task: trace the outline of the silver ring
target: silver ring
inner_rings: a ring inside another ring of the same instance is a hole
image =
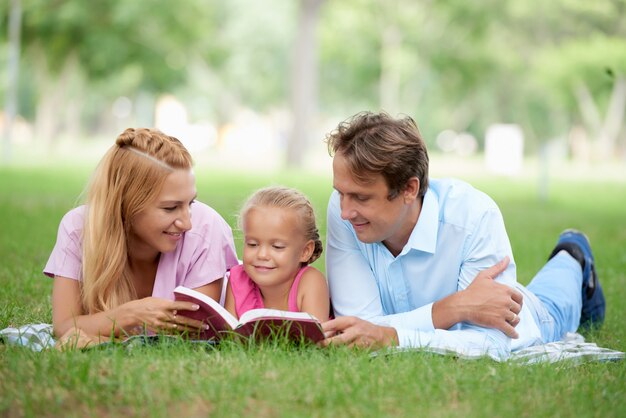
[[[513,318],[510,322],[511,323],[515,322],[518,317],[518,315],[514,313],[514,317]]]

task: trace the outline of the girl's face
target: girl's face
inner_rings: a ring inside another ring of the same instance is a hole
[[[292,210],[274,207],[263,206],[251,208],[247,213],[243,223],[244,240],[243,259],[244,269],[254,282],[261,286],[271,286],[280,285],[294,279],[302,263],[309,259],[314,249],[314,244],[312,240],[305,240],[296,213]]]
[[[149,260],[161,253],[173,251],[185,232],[191,229],[191,205],[196,197],[195,177],[193,171],[189,169],[179,169],[168,175],[159,194],[154,201],[132,219],[130,234],[128,239],[129,245],[129,254],[133,257],[145,260]]]

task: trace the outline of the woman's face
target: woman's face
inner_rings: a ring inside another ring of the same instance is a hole
[[[191,169],[178,169],[168,175],[159,194],[154,201],[132,219],[129,241],[129,253],[132,258],[144,260],[151,260],[161,253],[173,251],[182,237],[183,233],[191,229],[192,225],[191,216],[191,205],[196,197],[195,176]]]

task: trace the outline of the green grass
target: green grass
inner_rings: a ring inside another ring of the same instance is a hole
[[[254,347],[227,344],[217,349],[175,343],[152,347],[114,348],[81,352],[34,352],[16,347],[0,345],[0,416],[209,416],[442,416],[550,417],[555,416],[622,416],[626,408],[626,362],[523,366],[486,360],[469,361],[423,353],[409,353],[372,358],[365,352],[345,349],[293,348],[268,344]],[[535,181],[474,178],[471,182],[494,198],[502,208],[518,266],[519,281],[526,284],[543,264],[560,231],[570,226],[584,230],[591,238],[608,304],[606,323],[602,329],[586,336],[599,345],[626,352],[626,327],[622,324],[626,313],[626,183],[613,182],[553,181],[549,201],[538,201]],[[0,168],[0,328],[51,320],[50,301],[51,281],[40,274],[54,243],[60,217],[75,204],[89,176],[89,169],[64,167],[60,168]],[[198,198],[214,207],[234,226],[238,207],[255,188],[278,182],[299,188],[313,199],[322,230],[326,229],[324,215],[331,182],[330,176],[314,176],[297,173],[244,175],[198,170]]]

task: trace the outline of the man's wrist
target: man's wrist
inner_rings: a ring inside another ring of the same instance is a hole
[[[448,329],[457,323],[466,321],[469,319],[467,313],[463,308],[464,304],[463,299],[464,289],[434,303],[432,309],[432,321],[435,329]]]
[[[384,345],[387,346],[398,346],[399,344],[399,339],[398,334],[396,329],[392,327],[383,327],[383,331],[385,335],[384,340]]]

